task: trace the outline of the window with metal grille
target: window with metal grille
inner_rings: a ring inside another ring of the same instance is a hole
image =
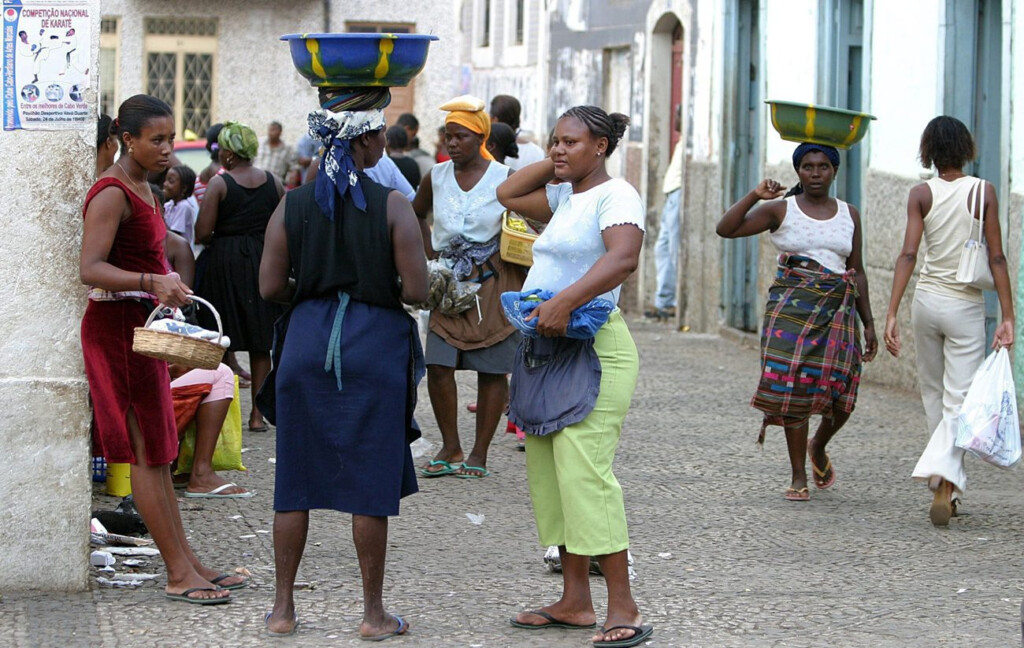
[[[170,18],[150,17],[145,20],[145,70],[146,92],[165,101],[173,108],[176,130],[180,138],[189,130],[201,138],[210,125],[213,113],[214,81],[214,67],[217,45],[217,23],[215,19]]]
[[[101,114],[106,114],[114,117],[118,108],[119,82],[119,20],[115,18],[102,18],[100,34],[99,87],[99,109]]]

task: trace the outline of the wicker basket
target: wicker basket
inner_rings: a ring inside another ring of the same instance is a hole
[[[502,214],[502,224],[500,240],[500,258],[505,262],[528,267],[533,265],[532,247],[539,234],[532,232],[517,231],[509,226],[509,217],[514,217],[526,223],[525,219],[514,214],[509,209]]]
[[[218,367],[226,349],[219,344],[223,331],[221,320],[218,312],[209,302],[192,294],[189,299],[199,302],[209,308],[216,319],[218,330],[218,337],[216,342],[198,339],[181,334],[155,330],[147,328],[153,321],[161,306],[159,306],[151,313],[143,327],[134,328],[133,351],[142,355],[167,361],[191,368],[214,369]]]

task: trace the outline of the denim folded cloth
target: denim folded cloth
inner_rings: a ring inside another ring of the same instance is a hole
[[[524,335],[530,337],[538,337],[536,319],[527,321],[527,318],[539,304],[552,298],[555,294],[547,290],[536,289],[523,292],[506,292],[501,295],[501,303],[505,314],[510,323]],[[614,304],[606,299],[596,298],[572,311],[565,338],[584,339],[593,338],[597,332],[606,322],[615,308]]]

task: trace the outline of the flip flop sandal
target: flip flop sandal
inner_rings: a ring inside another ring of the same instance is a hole
[[[194,588],[190,588],[179,594],[164,593],[168,599],[199,605],[212,605],[229,603],[233,599],[229,596],[216,598],[199,598],[189,597],[189,594],[196,592],[205,591],[215,592],[222,591],[217,588],[209,588],[198,587]]]
[[[203,499],[212,500],[247,500],[256,493],[251,490],[247,490],[244,492],[222,492],[230,488],[238,488],[239,484],[228,482],[225,484],[221,484],[212,490],[205,492],[194,492],[190,490],[185,490],[182,494],[189,499],[199,500]]]
[[[650,638],[653,633],[653,626],[644,626],[618,625],[610,628],[600,628],[601,634],[607,634],[618,629],[626,629],[634,631],[634,635],[625,639],[613,641],[595,641],[591,643],[597,648],[630,648],[638,645]]]
[[[814,484],[819,489],[827,489],[836,483],[836,473],[828,454],[826,452],[826,464],[824,469],[819,470],[812,458],[810,461],[814,475]],[[825,479],[826,475],[829,475],[828,479]]]
[[[230,585],[220,585],[219,583],[224,580],[236,576],[231,574],[222,573],[210,581],[213,584],[224,590],[238,590],[246,588],[249,584],[248,579],[245,579],[241,582]]]
[[[810,498],[808,489],[805,487],[799,489],[787,488],[784,496],[787,501],[809,501]]]
[[[473,471],[473,473],[457,473],[455,476],[462,479],[480,479],[489,476],[490,472],[484,467],[480,467],[470,466],[464,463],[463,463],[460,469],[464,470]]]
[[[274,637],[284,637],[293,635],[296,632],[299,622],[297,618],[297,614],[293,615],[293,625],[290,631],[284,632],[276,632],[269,630],[269,621],[273,611],[270,611],[266,613],[264,621],[265,627],[268,635]]]
[[[510,624],[517,628],[532,630],[539,630],[551,628],[570,629],[588,629],[596,627],[596,623],[585,625],[574,624],[560,620],[541,610],[530,610],[525,613],[543,617],[548,622],[543,624],[528,624],[517,621],[515,617],[510,618]]]
[[[441,460],[430,460],[427,466],[420,469],[420,474],[426,478],[434,478],[454,474],[461,465],[458,461],[452,463]],[[442,466],[441,470],[429,470],[436,466]]]
[[[392,615],[392,617],[398,621],[399,625],[396,630],[378,635],[368,636],[360,636],[360,639],[364,641],[382,641],[396,636],[405,634],[409,627],[408,623],[398,615]]]

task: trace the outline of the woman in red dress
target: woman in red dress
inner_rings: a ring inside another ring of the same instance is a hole
[[[174,493],[169,466],[177,454],[177,437],[166,362],[135,354],[131,349],[134,328],[142,325],[157,302],[175,307],[186,305],[191,290],[173,273],[168,273],[163,246],[166,230],[147,180],[147,173],[166,171],[171,161],[175,125],[169,105],[148,95],[136,95],[122,104],[110,130],[120,143],[122,157],[101,175],[86,197],[80,269],[81,281],[90,287],[88,305],[82,321],[81,334],[85,366],[95,412],[97,440],[108,462],[132,463],[131,483],[137,507],[166,563],[167,575],[166,595],[171,599],[200,604],[225,603],[231,599],[227,590],[245,586],[244,578],[219,573],[200,564],[187,542]]]

